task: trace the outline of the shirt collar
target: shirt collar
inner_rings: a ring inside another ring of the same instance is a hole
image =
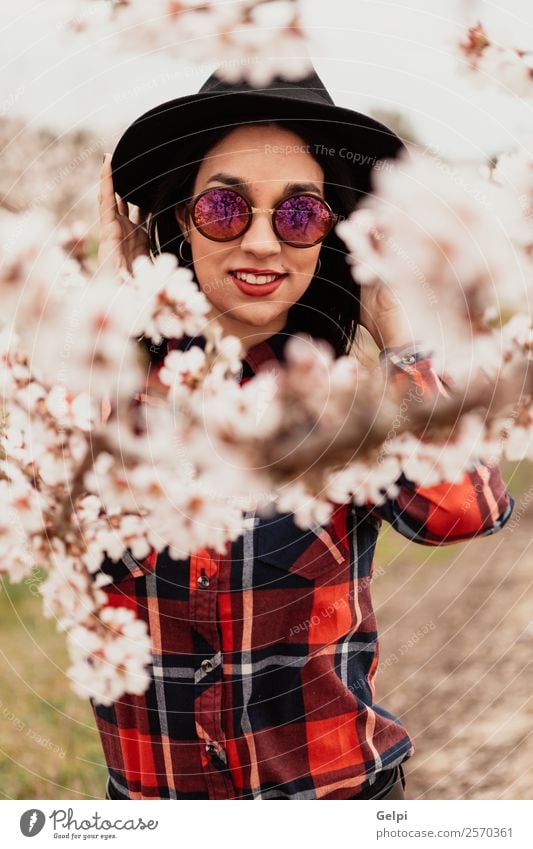
[[[267,339],[252,346],[248,350],[245,355],[241,372],[241,378],[249,378],[255,375],[263,363],[273,360],[273,359],[281,363],[285,362],[285,346],[291,336],[296,330],[294,325],[289,319],[282,329]]]
[[[296,330],[294,323],[289,319],[281,330],[277,332],[267,339],[250,347],[243,358],[239,380],[249,379],[255,375],[264,362],[275,360],[283,364],[285,357],[285,346],[288,340]],[[168,339],[168,350],[186,350],[195,345],[205,348],[206,341],[204,336],[185,336],[178,339]]]

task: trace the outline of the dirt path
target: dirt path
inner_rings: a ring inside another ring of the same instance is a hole
[[[533,799],[533,510],[521,500],[506,528],[495,536],[437,550],[393,540],[388,530],[384,547],[395,546],[394,558],[376,558],[377,577],[374,584],[374,598],[381,635],[376,700],[400,717],[415,741],[416,753],[406,764],[407,796],[411,799]],[[378,573],[381,562],[389,562],[383,574]]]

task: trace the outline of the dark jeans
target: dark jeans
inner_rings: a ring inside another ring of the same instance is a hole
[[[401,764],[390,769],[384,770],[378,774],[375,784],[366,790],[350,798],[353,799],[379,799],[383,798],[392,799],[405,799],[404,790],[406,785],[404,771]],[[112,788],[108,779],[106,786],[106,799],[123,798],[119,796],[110,796],[109,791],[113,792]]]
[[[353,799],[380,799],[384,798],[391,799],[405,799],[404,791],[406,784],[404,771],[402,765],[400,764],[392,768],[384,770],[379,773],[374,784],[365,790],[350,798]]]

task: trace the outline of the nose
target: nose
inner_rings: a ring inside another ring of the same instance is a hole
[[[278,255],[281,251],[282,247],[272,227],[271,213],[262,211],[256,211],[252,216],[252,222],[249,228],[243,236],[241,242],[241,248],[247,252],[263,258],[267,256]]]

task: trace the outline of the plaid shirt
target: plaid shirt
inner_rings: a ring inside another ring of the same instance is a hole
[[[382,518],[390,522],[404,537],[433,546],[494,533],[507,521],[514,506],[497,468],[480,464],[459,483],[418,488],[402,477],[398,497],[380,506],[356,507],[352,503],[338,504],[327,526],[302,531],[288,513],[262,518],[249,511],[244,534],[221,555],[206,547],[180,562],[171,560],[166,551],[139,564],[130,556],[118,562],[106,561],[101,567],[114,578],[106,588],[110,605],[128,606],[148,624],[153,650],[150,687],[142,696],[127,695],[110,706],[92,704],[109,771],[108,792],[111,798],[150,799],[348,799],[373,786],[379,773],[412,757],[415,743],[397,718],[375,701],[375,678],[379,657],[377,627],[371,599],[374,548]],[[417,352],[401,357],[391,350],[381,353],[392,380],[405,387],[412,380],[429,393],[443,389],[427,355]],[[271,359],[282,361],[286,330],[251,348],[242,364],[241,385]]]

